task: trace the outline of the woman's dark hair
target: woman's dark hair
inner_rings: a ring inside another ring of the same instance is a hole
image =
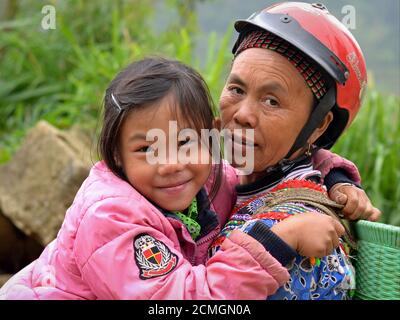
[[[118,164],[119,154],[119,138],[122,125],[130,111],[152,105],[171,93],[175,101],[175,115],[184,116],[186,124],[195,129],[200,136],[201,129],[213,129],[213,102],[208,88],[204,80],[198,72],[178,61],[157,57],[148,57],[129,65],[112,80],[106,91],[104,99],[104,115],[103,124],[98,143],[98,152],[109,168],[115,175],[126,181],[127,179],[122,167]],[[215,197],[220,187],[222,176],[222,167],[221,161],[212,169],[213,181],[209,197],[211,202]],[[219,150],[219,145],[215,146],[214,141],[210,139],[210,153],[214,154],[215,150]]]

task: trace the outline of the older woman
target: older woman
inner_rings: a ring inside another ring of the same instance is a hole
[[[221,99],[222,119],[225,127],[231,129],[251,128],[255,130],[255,148],[256,164],[255,173],[247,177],[246,185],[239,187],[239,199],[252,194],[269,196],[271,186],[291,188],[299,184],[281,185],[281,181],[296,178],[315,193],[302,191],[301,204],[285,201],[286,209],[262,196],[263,208],[274,207],[266,213],[278,212],[280,216],[249,223],[244,230],[249,236],[238,231],[225,242],[225,252],[218,253],[204,265],[207,249],[231,210],[234,184],[237,178],[232,168],[228,168],[225,182],[220,190],[215,206],[210,208],[205,190],[197,193],[186,213],[191,210],[198,219],[186,220],[183,211],[176,219],[176,212],[170,212],[157,207],[109,170],[93,170],[91,177],[95,183],[86,183],[66,216],[71,222],[63,224],[56,240],[49,245],[40,258],[14,276],[0,291],[0,298],[104,299],[117,298],[163,299],[202,298],[263,298],[277,289],[288,277],[288,272],[282,266],[298,253],[308,256],[323,256],[338,244],[338,235],[343,229],[338,222],[329,217],[309,212],[284,220],[268,228],[268,222],[281,220],[294,211],[315,211],[315,206],[330,213],[330,208],[337,206],[328,200],[321,186],[317,182],[320,173],[311,169],[310,154],[301,157],[302,149],[285,157],[298,131],[308,118],[314,98],[295,68],[279,54],[265,49],[253,48],[253,38],[261,35],[243,30],[243,38],[239,39],[236,58],[228,82]],[[177,182],[183,163],[168,163],[167,178]],[[333,118],[329,115],[309,138],[310,144],[320,137]],[[299,203],[299,187],[295,195],[284,190],[284,194],[276,192],[278,200],[287,200],[289,195]],[[119,116],[122,109],[117,100],[112,97],[111,112]],[[239,211],[233,218],[240,222],[252,214]],[[110,196],[102,193],[98,198],[98,190],[103,191],[103,183],[112,188]],[[298,230],[310,234],[311,238],[298,239],[301,234]],[[99,223],[107,226],[106,230],[96,232]],[[324,101],[322,88],[320,94],[316,96],[316,101]],[[196,235],[196,222],[200,225],[201,235]],[[322,237],[321,253],[315,249]],[[147,261],[147,276],[143,277],[143,267]],[[197,210],[197,196],[204,209]],[[84,239],[82,247],[75,241]],[[158,70],[155,80],[162,79]],[[335,163],[324,157],[324,163]],[[188,73],[178,75],[187,79]],[[117,198],[118,204],[108,202]],[[304,262],[301,267],[312,268]],[[308,196],[313,203],[305,203]],[[85,190],[88,185],[94,192]],[[162,83],[172,79],[165,77]],[[328,171],[331,166],[322,165]],[[189,81],[188,88],[193,88]],[[126,93],[136,92],[131,89]]]
[[[232,143],[241,153],[254,143],[254,173],[242,177],[242,184],[237,187],[238,200],[233,215],[214,244],[212,252],[216,250],[230,232],[238,227],[263,242],[270,253],[278,250],[269,244],[271,238],[276,247],[276,234],[290,246],[279,245],[279,251],[274,254],[284,264],[291,262],[288,266],[292,279],[271,298],[280,299],[341,299],[349,297],[349,289],[354,288],[354,274],[343,241],[337,249],[335,243],[326,251],[321,253],[322,259],[307,259],[307,239],[299,248],[291,236],[294,230],[285,222],[295,218],[299,220],[304,212],[325,213],[337,218],[341,207],[330,201],[322,184],[321,173],[313,168],[312,156],[319,148],[330,148],[353,120],[359,109],[367,80],[366,68],[363,55],[355,39],[321,4],[284,3],[276,5],[254,14],[246,20],[240,20],[234,25],[240,35],[232,51],[235,56],[230,74],[220,99],[221,125],[224,129],[235,130],[254,129],[254,141],[246,141],[245,137],[242,144]],[[376,220],[380,213],[367,202],[370,208],[363,210],[371,220]],[[354,210],[356,206],[353,202],[347,209]],[[296,249],[299,255],[295,256],[291,248]],[[354,245],[348,235],[348,244]]]

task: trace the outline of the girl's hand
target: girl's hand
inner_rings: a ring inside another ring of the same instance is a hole
[[[308,257],[316,257],[321,258],[330,254],[334,248],[338,247],[339,243],[339,238],[345,233],[345,229],[338,221],[327,215],[310,212],[308,213],[298,214],[288,218],[272,226],[271,230],[301,255]]]
[[[371,202],[365,192],[361,189],[353,185],[345,183],[338,183],[333,186],[329,192],[329,196],[332,200],[337,202],[339,204],[344,205],[344,209],[342,211],[345,218],[351,220],[361,220],[378,221],[381,215],[381,211],[373,206]]]

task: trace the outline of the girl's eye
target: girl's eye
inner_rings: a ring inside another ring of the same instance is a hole
[[[150,147],[152,146],[145,146],[141,148],[136,150],[136,152],[140,152],[145,153],[153,151],[154,150]]]
[[[194,139],[192,139],[188,137],[184,140],[178,141],[178,146],[180,147],[189,143],[194,142]]]
[[[279,102],[276,99],[272,98],[266,98],[264,101],[267,105],[273,107],[277,107],[279,106]]]

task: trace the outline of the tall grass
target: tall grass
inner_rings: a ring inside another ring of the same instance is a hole
[[[121,0],[104,2],[76,0],[71,2],[53,1],[57,12],[57,20],[56,29],[45,31],[40,28],[42,18],[41,9],[43,2],[24,0],[16,20],[0,23],[0,163],[8,161],[28,129],[40,119],[44,119],[60,128],[66,128],[76,123],[94,129],[106,86],[118,71],[133,61],[149,54],[156,54],[177,59],[197,68],[212,86],[212,93],[215,99],[224,80],[223,74],[228,66],[229,50],[219,47],[226,46],[230,39],[230,32],[225,36],[221,44],[217,39],[216,34],[210,34],[206,66],[200,65],[200,58],[195,55],[193,26],[180,27],[175,23],[166,26],[163,32],[154,32],[152,26],[154,9],[153,0],[137,0],[131,1]]]
[[[0,23],[0,164],[9,161],[21,142],[27,130],[43,118],[59,128],[67,128],[77,123],[90,130],[95,130],[104,92],[109,82],[119,70],[134,60],[150,54],[157,54],[178,59],[198,69],[209,85],[214,101],[218,101],[230,64],[231,57],[229,44],[232,36],[231,30],[220,40],[214,32],[208,35],[207,51],[201,59],[196,53],[194,38],[198,36],[193,26],[166,25],[162,32],[153,31],[154,8],[153,1],[147,0],[101,2],[97,1],[53,1],[57,9],[57,30],[43,31],[40,27],[42,2],[24,0],[16,20]],[[399,203],[400,199],[400,171],[398,163],[400,146],[399,97],[386,97],[372,89],[354,124],[340,140],[333,150],[358,164],[363,178],[363,185],[374,204],[384,211],[383,222],[400,225]]]
[[[359,113],[354,122],[347,132],[341,137],[333,149],[336,152],[357,164],[363,179],[362,185],[371,199],[374,205],[381,209],[384,213],[382,222],[400,226],[400,141],[400,101],[399,97],[389,96],[381,94],[371,88],[370,91]]]

